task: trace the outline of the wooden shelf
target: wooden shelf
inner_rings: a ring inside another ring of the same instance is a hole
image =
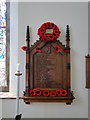
[[[67,97],[69,96],[65,97],[42,97],[44,96],[40,97],[29,97],[23,96],[22,100],[23,99],[25,100],[23,101],[27,104],[30,104],[32,102],[65,102],[66,104],[70,104],[74,101],[72,100],[76,98],[73,96],[71,96]]]

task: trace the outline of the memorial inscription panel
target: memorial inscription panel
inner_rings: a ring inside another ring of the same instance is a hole
[[[34,57],[34,88],[62,88],[62,79],[63,81],[62,77],[62,73],[63,75],[62,70],[63,66],[62,61],[62,55],[60,54],[53,53],[55,52],[52,50],[51,51],[49,50],[51,52],[44,53],[46,52],[43,50],[44,52],[40,53],[37,53]]]

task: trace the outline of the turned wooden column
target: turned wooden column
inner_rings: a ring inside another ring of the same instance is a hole
[[[27,26],[26,40],[27,51],[26,52],[26,96],[29,96],[30,86],[30,37],[29,30],[29,26]]]
[[[70,82],[70,36],[69,29],[69,25],[67,25],[66,30],[66,50],[68,51],[67,54],[67,80],[68,86],[67,91],[68,89],[68,96],[70,93],[70,89],[71,89],[70,85],[71,87]]]

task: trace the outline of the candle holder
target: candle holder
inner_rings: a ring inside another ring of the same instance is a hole
[[[20,120],[21,119],[21,115],[23,114],[19,114],[19,78],[22,74],[23,73],[19,71],[21,70],[18,69],[20,69],[20,65],[18,63],[17,66],[17,71],[15,72],[15,76],[17,76],[16,81],[17,79],[17,90],[16,103],[16,115],[15,120]]]
[[[17,76],[21,76],[22,74],[22,72],[18,71],[16,71],[15,74]]]

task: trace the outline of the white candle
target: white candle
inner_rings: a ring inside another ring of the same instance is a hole
[[[19,115],[19,78],[22,74],[20,71],[20,66],[21,65],[17,64],[17,70],[15,74],[17,77],[16,78],[17,84],[17,88],[16,91],[17,89],[16,96],[16,115]]]
[[[17,64],[17,71],[20,71],[20,64]]]

